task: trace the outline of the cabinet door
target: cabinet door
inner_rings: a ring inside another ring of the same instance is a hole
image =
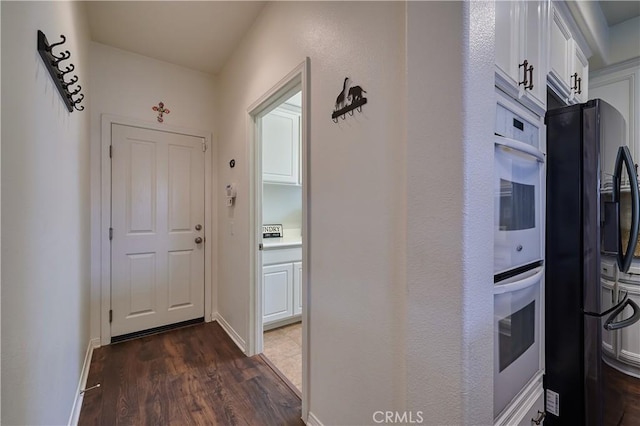
[[[292,292],[293,284],[293,264],[282,264],[263,266],[263,324],[287,318],[293,315],[293,296]]]
[[[278,108],[261,118],[263,182],[269,182],[295,184],[300,184],[299,162],[300,140],[300,114],[282,108]]]
[[[531,71],[527,73],[527,80],[533,87],[525,91],[528,97],[533,98],[531,99],[546,111],[546,74],[544,70],[546,69],[545,57],[544,53],[546,44],[545,37],[545,19],[546,7],[544,2],[534,1],[524,1],[520,6],[524,24],[524,31],[521,48],[522,53],[519,62],[520,65],[526,60]]]
[[[619,330],[620,346],[619,359],[624,362],[637,366],[640,366],[640,322],[628,327]],[[640,286],[632,285],[621,286],[621,290],[628,292],[629,298],[638,304],[640,304]],[[633,312],[631,308],[628,306],[617,319],[625,318],[629,318]]]
[[[521,79],[518,78],[518,41],[519,37],[518,14],[517,2],[505,1],[499,1],[495,3],[495,50],[497,71],[502,73],[503,75],[511,85],[516,86]]]
[[[572,90],[573,98],[577,103],[587,102],[588,98],[588,76],[589,64],[586,57],[575,40],[572,40],[573,48],[572,62],[573,76],[574,74],[573,81],[574,89]]]
[[[302,313],[302,262],[297,262],[293,264],[293,271],[294,275],[293,280],[294,280],[293,289],[293,314],[298,315]]]
[[[602,302],[602,311],[606,310],[610,308],[614,305],[615,301],[614,300],[613,283],[602,279],[602,284],[601,288],[602,294],[601,298]],[[602,334],[602,344],[603,350],[615,357],[615,349],[616,331],[608,331],[603,329]]]
[[[556,90],[563,96],[569,96],[570,92],[571,56],[572,39],[568,26],[555,7],[552,7],[550,22],[550,52],[549,77],[550,81]]]

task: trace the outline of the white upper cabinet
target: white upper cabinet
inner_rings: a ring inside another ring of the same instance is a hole
[[[571,60],[572,40],[570,31],[565,21],[560,14],[557,8],[552,7],[550,19],[550,59],[549,80],[561,97],[568,97],[570,93],[570,71],[572,68]]]
[[[589,67],[587,58],[580,47],[576,40],[576,34],[572,32],[571,27],[567,23],[556,4],[552,4],[550,16],[550,46],[548,83],[553,90],[570,104],[584,102],[588,99],[588,73]]]
[[[301,185],[300,162],[300,111],[294,107],[282,106],[272,111],[261,119],[262,149],[262,170],[264,182]]]
[[[573,72],[571,76],[573,83],[572,88],[571,86],[572,91],[570,95],[570,99],[578,103],[586,102],[588,99],[588,80],[589,64],[587,59],[577,43],[573,40],[572,68]]]
[[[547,67],[546,60],[546,39],[545,16],[547,11],[546,2],[532,1],[526,1],[520,5],[524,13],[524,25],[525,29],[524,33],[522,51],[523,53],[520,58],[520,63],[527,61],[528,65],[527,80],[528,84],[527,95],[533,98],[536,103],[546,109],[546,71]]]
[[[539,114],[543,114],[546,109],[546,34],[545,21],[547,2],[529,1],[497,1],[496,9],[496,85],[523,104]]]

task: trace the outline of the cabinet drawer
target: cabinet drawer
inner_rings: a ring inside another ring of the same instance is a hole
[[[544,400],[544,392],[540,389],[539,395],[525,415],[519,422],[519,426],[534,426],[543,424],[544,415],[545,411]]]
[[[289,263],[301,261],[302,257],[302,247],[294,247],[292,248],[288,248],[274,249],[264,250],[262,255],[263,259],[263,265],[266,265],[280,263]]]

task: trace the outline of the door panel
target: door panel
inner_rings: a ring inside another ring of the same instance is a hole
[[[156,191],[155,187],[156,177],[156,171],[155,167],[156,159],[155,145],[144,141],[131,141],[130,150],[130,157],[127,165],[125,163],[125,177],[128,178],[127,195],[127,212],[129,228],[129,233],[154,232],[154,228],[156,213]]]
[[[156,295],[155,291],[156,285],[156,278],[155,274],[156,264],[156,257],[155,253],[145,253],[141,254],[136,254],[128,255],[129,264],[129,268],[126,285],[129,290],[129,308],[127,314],[128,316],[154,313],[156,310]]]
[[[265,324],[282,319],[289,318],[293,313],[293,299],[292,295],[293,277],[293,266],[290,262],[289,264],[263,266],[263,323]]]
[[[187,250],[183,251],[175,251],[169,253],[169,309],[173,309],[186,306],[190,304],[192,299],[189,283],[191,282],[191,271],[192,251]]]
[[[111,326],[111,335],[116,336],[197,318],[204,316],[204,243],[195,243],[197,237],[204,237],[204,229],[195,230],[196,225],[204,223],[204,164],[203,139],[196,137],[113,124],[112,129],[113,156],[112,161],[112,300],[113,320]]]

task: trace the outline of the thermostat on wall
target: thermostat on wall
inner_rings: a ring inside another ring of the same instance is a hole
[[[263,238],[282,238],[283,234],[283,225],[281,224],[266,224],[262,226],[263,232]]]

